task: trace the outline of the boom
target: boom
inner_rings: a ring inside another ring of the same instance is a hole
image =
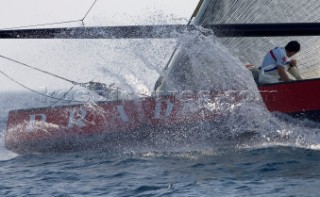
[[[132,39],[155,38],[176,38],[185,33],[196,31],[205,32],[205,34],[213,34],[218,37],[266,37],[289,36],[320,36],[320,23],[278,23],[276,24],[220,24],[206,25],[201,27],[190,25],[159,25],[137,26],[110,26],[88,27],[55,28],[37,29],[2,30],[0,32],[0,39]],[[211,31],[203,31],[203,28],[209,30]]]

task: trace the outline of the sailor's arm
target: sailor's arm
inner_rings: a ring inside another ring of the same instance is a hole
[[[288,70],[289,73],[297,80],[303,80],[303,78],[301,76],[297,67],[297,61],[295,60],[291,60],[289,69]]]
[[[290,80],[289,76],[287,75],[285,67],[281,66],[277,66],[277,70],[279,75],[280,75],[281,80],[285,82],[289,82]]]
[[[297,65],[297,60],[294,59],[290,61],[290,67],[296,67]]]

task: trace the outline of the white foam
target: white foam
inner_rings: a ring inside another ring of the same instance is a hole
[[[4,132],[1,132],[0,135],[0,161],[3,161],[10,160],[18,156],[19,155],[10,151],[5,148],[4,139]]]

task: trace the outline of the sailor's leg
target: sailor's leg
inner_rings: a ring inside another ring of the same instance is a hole
[[[259,83],[264,84],[277,83],[281,82],[279,80],[279,77],[275,75],[266,74],[264,71],[260,71],[259,78]]]

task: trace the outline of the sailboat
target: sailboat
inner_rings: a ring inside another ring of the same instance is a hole
[[[187,59],[181,46],[178,45],[164,71],[169,75],[160,77],[155,88],[155,95],[131,100],[118,99],[111,101],[93,103],[18,110],[9,111],[5,141],[6,148],[14,152],[24,153],[60,151],[71,151],[102,146],[112,142],[112,136],[116,135],[130,140],[131,133],[144,133],[144,131],[156,128],[175,128],[181,126],[197,124],[201,122],[209,122],[219,118],[219,110],[206,107],[206,101],[225,96],[223,92],[218,94],[214,91],[204,94],[193,94],[187,98],[174,94],[168,94],[165,85],[172,82],[183,91],[187,90],[186,81],[180,80],[182,75],[186,79],[190,73],[185,70]],[[177,38],[187,32],[195,32],[202,35],[211,35],[224,39],[224,43],[229,43],[228,39],[240,38],[239,43],[248,43],[247,38],[264,38],[300,36],[312,37],[320,35],[320,23],[311,23],[295,21],[294,23],[279,23],[282,21],[256,23],[241,19],[254,14],[254,6],[241,15],[237,16],[237,3],[245,3],[241,1],[223,1],[201,0],[197,6],[188,25],[127,26],[115,27],[85,27],[7,30],[0,31],[0,38],[13,39],[84,39],[88,38],[92,39],[171,38]],[[272,112],[281,112],[300,117],[306,117],[316,121],[320,121],[320,79],[307,79],[309,80],[296,81],[285,83],[258,85],[263,100],[268,110]],[[235,94],[233,102],[239,102],[243,96]],[[279,14],[273,14],[269,17],[277,18]],[[228,16],[232,10],[234,16]],[[232,17],[237,19],[231,22]],[[205,103],[199,106],[198,103]]]

